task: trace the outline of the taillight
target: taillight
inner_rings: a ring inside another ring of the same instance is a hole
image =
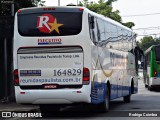
[[[89,84],[90,80],[90,73],[88,68],[83,68],[83,84],[85,85]]]
[[[19,78],[18,73],[18,69],[15,69],[14,72],[14,85],[17,86],[19,85]]]
[[[79,8],[80,11],[83,11],[83,8]]]
[[[23,11],[19,9],[18,12],[19,13],[21,13]]]
[[[158,76],[157,75],[157,71],[154,71],[154,77]]]

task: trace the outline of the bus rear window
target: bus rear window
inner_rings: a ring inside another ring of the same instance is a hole
[[[160,46],[156,46],[155,48],[156,60],[156,61],[160,61]]]
[[[25,36],[61,36],[76,35],[80,33],[82,28],[82,13],[75,12],[71,13],[73,12],[56,12],[58,13],[54,12],[56,13],[42,13],[26,14],[22,14],[18,15],[18,30],[20,34],[20,35]]]

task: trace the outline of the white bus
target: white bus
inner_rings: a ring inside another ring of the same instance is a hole
[[[17,103],[22,104],[33,104],[40,105],[40,110],[44,113],[50,110],[57,111],[64,105],[71,105],[84,103],[97,104],[93,106],[97,106],[99,111],[109,111],[109,101],[123,96],[125,102],[130,102],[130,96],[138,91],[137,71],[138,61],[135,55],[136,52],[135,35],[129,28],[125,27],[119,23],[101,15],[95,13],[83,7],[68,6],[66,7],[46,7],[19,9],[15,16],[14,39],[14,71],[15,93]]]

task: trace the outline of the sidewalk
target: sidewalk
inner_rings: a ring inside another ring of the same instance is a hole
[[[21,111],[25,112],[34,111],[38,111],[39,107],[34,105],[21,105],[14,102],[10,103],[1,103],[0,101],[0,112],[20,112]]]

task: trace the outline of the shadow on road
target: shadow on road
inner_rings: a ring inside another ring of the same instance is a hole
[[[123,115],[118,114],[115,116],[115,112],[114,110],[118,107],[124,104],[126,104],[122,101],[112,101],[110,104],[110,108],[109,112],[103,113],[98,112],[96,109],[96,108],[93,107],[92,111],[90,107],[89,109],[88,106],[83,106],[83,105],[71,107],[68,107],[62,108],[60,112],[55,112],[57,113],[51,112],[53,113],[48,113],[47,115],[43,115],[42,113],[43,118],[61,119],[73,118],[77,119],[75,118],[90,118],[90,119],[98,117],[116,117]],[[117,113],[119,112],[118,110]]]
[[[160,87],[156,87],[151,90],[148,90],[148,88],[144,88],[147,90],[153,92],[158,92],[156,93],[160,92]]]
[[[160,88],[156,87],[158,88],[156,88],[151,91],[156,92],[160,92]]]

